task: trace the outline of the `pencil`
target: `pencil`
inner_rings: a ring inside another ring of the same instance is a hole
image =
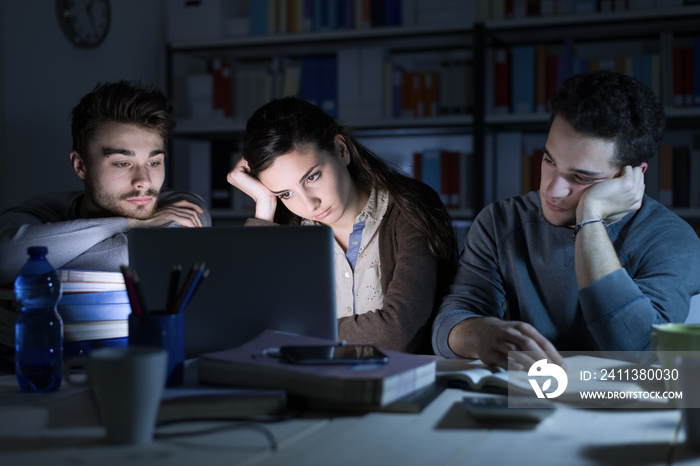
[[[174,313],[175,309],[175,302],[177,298],[179,282],[182,269],[182,266],[178,264],[179,265],[174,265],[171,271],[168,292],[166,308],[166,313]]]
[[[143,314],[141,304],[139,300],[138,295],[136,288],[134,284],[134,279],[133,274],[130,268],[126,266],[120,266],[120,269],[124,278],[127,293],[131,308],[133,313],[138,316],[142,316]]]
[[[143,315],[147,315],[149,313],[148,308],[146,304],[142,289],[140,280],[136,270],[132,269],[133,279],[133,283],[137,298]]]

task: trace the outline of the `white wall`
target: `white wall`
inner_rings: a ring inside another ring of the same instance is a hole
[[[82,96],[91,90],[98,81],[139,80],[147,84],[153,83],[164,89],[165,69],[165,33],[166,27],[165,0],[111,0],[112,24],[106,40],[97,49],[80,49],[69,43],[62,33],[57,20],[55,0],[0,0],[0,211],[38,193],[82,188],[82,184],[70,167],[68,156],[71,149],[70,112]]]

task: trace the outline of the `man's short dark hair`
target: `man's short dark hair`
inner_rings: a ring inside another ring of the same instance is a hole
[[[657,154],[663,139],[666,118],[662,107],[652,90],[633,77],[620,73],[603,70],[593,72],[583,73],[567,78],[551,102],[550,127],[556,116],[562,117],[578,132],[615,142],[616,150],[612,161],[619,166],[638,166]]]
[[[175,127],[175,123],[172,103],[163,93],[153,86],[144,87],[137,83],[122,80],[114,83],[98,83],[92,91],[84,96],[72,111],[72,118],[71,129],[73,141],[73,150],[77,151],[85,159],[87,155],[87,145],[100,125],[111,122],[130,124],[156,131],[166,142],[171,136]]]

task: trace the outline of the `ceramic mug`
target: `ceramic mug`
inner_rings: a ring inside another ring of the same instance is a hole
[[[144,444],[152,441],[158,412],[165,384],[168,353],[163,348],[132,346],[128,347],[107,347],[93,350],[88,358],[70,358],[65,365],[65,379],[71,385],[89,385],[93,390],[102,422],[105,427],[108,441],[115,444]],[[84,367],[86,377],[81,378],[74,372],[76,367]]]

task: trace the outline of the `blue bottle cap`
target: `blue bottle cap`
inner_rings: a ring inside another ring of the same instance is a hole
[[[30,256],[41,255],[46,255],[48,252],[48,248],[44,246],[31,246],[33,247],[28,247],[27,251]]]

